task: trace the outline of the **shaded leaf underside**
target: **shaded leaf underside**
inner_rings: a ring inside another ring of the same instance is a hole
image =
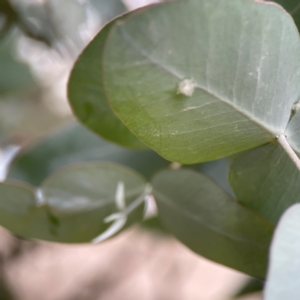
[[[159,215],[168,230],[174,234],[177,238],[194,251],[199,254],[214,261],[258,277],[264,278],[266,269],[268,252],[268,248],[272,233],[272,226],[262,218],[241,206],[227,194],[205,176],[190,170],[183,170],[173,171],[169,170],[158,173],[153,180],[153,191],[158,207]]]
[[[123,182],[125,190],[125,199],[127,206],[144,192],[146,180],[137,173],[124,167],[108,163],[87,163],[72,166],[61,170],[46,179],[37,191],[31,186],[19,183],[10,182],[0,183],[0,224],[17,235],[29,238],[36,238],[59,242],[88,242],[103,232],[109,225],[104,222],[105,218],[111,214],[119,211],[116,202],[116,192],[119,182]],[[142,212],[138,210],[131,214],[128,220],[128,224],[142,219]]]

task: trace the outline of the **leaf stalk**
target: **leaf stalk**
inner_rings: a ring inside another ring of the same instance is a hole
[[[286,152],[298,169],[300,172],[300,160],[299,158],[290,145],[287,140],[287,138],[285,134],[282,134],[276,137],[279,143]]]

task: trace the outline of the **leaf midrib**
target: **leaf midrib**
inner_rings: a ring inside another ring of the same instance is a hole
[[[266,246],[260,243],[253,240],[245,239],[238,236],[231,235],[226,232],[224,232],[220,230],[214,226],[209,226],[206,221],[205,223],[202,219],[197,218],[192,214],[175,203],[169,200],[165,195],[160,192],[156,190],[154,191],[160,195],[160,199],[162,199],[165,204],[171,207],[172,207],[178,212],[187,217],[191,219],[205,228],[224,238],[226,238],[232,241],[245,243],[246,244],[254,244],[257,246],[265,248]]]
[[[273,137],[276,137],[279,133],[274,130],[266,124],[261,122],[251,114],[247,111],[238,106],[234,103],[203,86],[196,81],[194,82],[196,83],[195,88],[196,88],[207,93],[209,95],[233,108],[238,112],[247,118],[269,134]],[[129,34],[125,31],[123,26],[120,26],[120,32],[124,39],[131,47],[134,50],[143,57],[149,61],[149,62],[165,71],[167,73],[172,75],[180,81],[190,77],[189,76],[185,76],[181,74],[176,70],[167,66],[153,58],[148,52],[143,49],[140,49],[136,43],[133,40]]]

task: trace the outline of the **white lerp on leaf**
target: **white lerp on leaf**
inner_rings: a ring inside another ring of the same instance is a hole
[[[194,79],[185,79],[178,84],[178,88],[177,92],[178,94],[182,94],[189,97],[193,95],[196,85],[196,83]]]

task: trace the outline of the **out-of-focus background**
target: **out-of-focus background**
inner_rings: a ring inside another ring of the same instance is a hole
[[[21,300],[99,300],[117,299],[128,300],[214,300],[233,299],[233,295],[249,280],[247,276],[204,259],[194,254],[168,234],[135,226],[114,238],[99,245],[67,245],[35,241],[27,241],[13,236],[4,229],[0,227],[0,300],[16,299]],[[67,123],[73,118],[66,96],[67,81],[72,65],[83,48],[109,19],[121,13],[156,1],[142,0],[54,0],[0,0],[0,177],[2,181],[5,177],[7,164],[20,149],[34,142]],[[261,299],[261,295],[256,293],[240,299]]]

